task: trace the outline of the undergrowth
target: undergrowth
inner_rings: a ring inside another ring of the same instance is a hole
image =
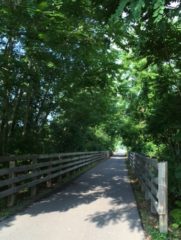
[[[144,195],[144,194],[141,190],[141,188],[137,178],[136,178],[131,170],[128,165],[128,169],[130,180],[135,197],[140,215],[143,226],[146,236],[146,240],[181,240],[181,230],[180,225],[174,223],[174,218],[170,215],[174,215],[172,210],[169,214],[169,229],[168,234],[164,234],[159,232],[159,230],[158,215],[156,214],[151,213],[150,208],[150,202],[145,200]],[[175,215],[177,218],[180,217],[181,211],[177,211]]]

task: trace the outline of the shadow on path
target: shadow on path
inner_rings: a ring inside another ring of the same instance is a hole
[[[57,212],[64,213],[71,210],[81,206],[82,205],[87,205],[91,204],[96,201],[101,199],[105,199],[109,201],[109,208],[107,208],[103,211],[99,211],[99,204],[97,207],[96,211],[89,215],[83,220],[95,224],[97,228],[102,228],[111,224],[117,224],[121,221],[123,222],[128,221],[130,231],[138,230],[136,231],[142,231],[142,229],[134,198],[127,174],[127,170],[125,164],[125,157],[117,156],[113,156],[112,158],[101,163],[93,169],[84,174],[75,180],[61,191],[41,201],[35,203],[24,211],[17,216],[30,215],[31,217],[35,217],[41,214]],[[0,223],[0,228],[3,229],[7,227],[10,227],[15,224],[16,216],[10,218],[5,221]]]

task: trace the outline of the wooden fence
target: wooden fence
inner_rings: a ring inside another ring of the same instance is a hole
[[[168,217],[167,194],[168,179],[167,166],[167,162],[159,162],[155,159],[150,159],[143,155],[136,153],[131,152],[133,153],[129,153],[128,159],[131,167],[133,171],[139,180],[141,187],[145,194],[145,199],[151,201],[151,212],[156,213],[159,215],[159,228],[160,232],[165,233],[167,233],[168,229]]]
[[[77,152],[75,153],[63,153],[44,155],[32,155],[18,156],[4,157],[0,157],[0,199],[7,198],[8,206],[14,205],[17,194],[24,191],[29,191],[31,197],[33,197],[37,194],[37,190],[43,183],[43,187],[51,187],[53,182],[57,182],[61,181],[62,177],[66,176],[82,168],[95,162],[103,160],[109,158],[109,152]]]

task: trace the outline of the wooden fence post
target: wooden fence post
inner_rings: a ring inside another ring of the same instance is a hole
[[[147,188],[145,188],[145,200],[149,200],[149,192]]]
[[[58,177],[58,181],[56,182],[61,183],[62,181],[62,173],[61,175],[62,169],[62,165],[61,161],[62,159],[60,154],[58,157],[58,158],[60,162],[60,165],[61,167],[59,171],[60,171],[60,175]]]
[[[9,196],[8,199],[8,205],[7,203],[8,207],[9,207],[13,206],[15,202],[15,194],[13,194]],[[13,160],[9,162],[9,168],[10,170],[15,167],[16,163],[15,165],[15,160]],[[15,175],[15,173],[13,172],[9,174],[9,179],[14,179]],[[10,188],[14,188],[15,186],[15,184],[13,183],[8,187]]]
[[[136,153],[134,152],[132,156],[132,163],[133,171],[135,171],[136,161],[137,161],[136,157]]]
[[[146,185],[145,190],[145,200],[149,200],[150,196],[149,198],[149,190],[148,186],[149,178],[149,166],[148,162],[144,160],[144,166],[143,171],[145,172],[144,175],[145,187]]]
[[[37,187],[35,184],[35,186],[31,188],[31,197],[34,197],[37,193]],[[31,164],[33,165],[37,164],[37,159],[35,158],[33,159]],[[37,173],[37,168],[33,168],[33,173]],[[34,180],[37,179],[35,176]]]
[[[49,172],[48,176],[51,176],[52,162],[51,164],[52,160],[52,159],[49,160],[49,164],[48,169],[49,167]],[[47,184],[47,188],[51,188],[52,186],[52,179],[51,178],[47,181],[46,186]]]
[[[129,164],[131,168],[131,170],[133,170],[132,157],[132,155],[129,151],[128,156]]]
[[[158,163],[158,205],[159,223],[159,228],[161,233],[167,233],[168,231],[168,211],[167,198],[168,192],[167,194],[168,176],[168,166],[167,162],[160,162],[162,163]]]
[[[76,170],[79,172],[81,172],[82,168],[80,167]]]

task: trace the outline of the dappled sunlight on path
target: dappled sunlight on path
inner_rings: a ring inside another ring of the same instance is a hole
[[[125,239],[141,240],[144,239],[142,227],[129,181],[127,175],[127,170],[125,166],[125,157],[116,156],[108,160],[101,163],[95,168],[82,175],[62,190],[48,198],[42,200],[34,204],[18,215],[8,219],[0,224],[1,230],[0,239],[7,240],[19,240],[24,239],[28,240],[32,239],[45,240],[52,239],[56,240],[60,239],[67,240],[99,240],[103,239],[108,240],[116,240],[123,239],[121,234],[125,234]]]

